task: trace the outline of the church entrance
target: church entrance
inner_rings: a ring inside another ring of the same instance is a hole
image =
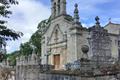
[[[60,54],[57,54],[52,57],[54,57],[53,60],[54,65],[55,69],[59,69],[60,67]]]

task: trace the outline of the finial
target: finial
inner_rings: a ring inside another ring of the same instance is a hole
[[[109,23],[111,23],[111,18],[109,18]]]
[[[101,19],[97,16],[95,17],[96,23],[95,27],[97,28],[101,27],[100,24],[99,20]]]
[[[74,15],[74,22],[78,24],[80,23],[79,20],[79,13],[78,8],[78,4],[76,2],[75,6]]]
[[[77,14],[79,13],[78,8],[78,4],[76,2],[75,7],[74,13]]]
[[[83,53],[82,58],[87,59],[88,59],[88,54],[87,54],[89,51],[89,47],[86,45],[82,45],[81,49]]]
[[[75,7],[78,7],[78,4],[76,2]]]
[[[98,16],[95,17],[96,23],[96,24],[100,24],[99,20],[100,20]]]

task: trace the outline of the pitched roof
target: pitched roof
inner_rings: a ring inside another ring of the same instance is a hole
[[[107,25],[104,26],[106,27],[110,25],[116,25],[120,27],[120,24],[116,23],[109,22]]]
[[[114,23],[109,22],[107,25],[106,24],[104,28],[109,31],[108,32],[108,33],[115,34],[119,34],[120,32],[120,24]]]

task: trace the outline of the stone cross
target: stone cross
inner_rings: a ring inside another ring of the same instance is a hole
[[[100,24],[99,20],[100,20],[98,16],[95,17],[96,23],[96,24]]]
[[[97,15],[95,18],[96,23],[95,27],[98,28],[102,27],[100,25],[99,19],[100,21],[100,19]]]

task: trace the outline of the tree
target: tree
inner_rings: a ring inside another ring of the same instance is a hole
[[[30,45],[30,42],[25,42],[27,43],[21,44],[20,49],[20,57],[21,55],[28,56],[30,54],[32,54],[32,49]]]
[[[49,27],[51,20],[51,16],[49,19],[45,20],[44,20],[39,23],[37,28],[39,29],[33,34],[32,35],[29,41],[25,43],[21,44],[19,52],[18,50],[17,53],[18,53],[17,56],[13,54],[15,53],[16,54],[16,51],[12,53],[11,54],[11,55],[6,56],[11,59],[9,60],[13,63],[11,64],[15,64],[16,61],[15,60],[16,57],[25,56],[27,56],[33,53],[31,52],[33,51],[31,45],[30,47],[31,44],[35,46],[36,47],[35,52],[38,53],[39,56],[41,56],[41,42],[42,36],[46,28]]]
[[[3,20],[3,18],[9,18],[9,14],[12,14],[12,12],[8,10],[10,8],[10,4],[17,4],[19,3],[15,0],[0,0],[1,5],[0,8],[0,19],[1,17],[0,22],[0,39],[3,40],[15,40],[19,38],[22,34],[21,32],[17,32],[11,29],[8,29],[6,25],[7,21]]]
[[[5,46],[3,47],[7,46],[4,44],[5,41],[10,40],[15,40],[19,38],[23,35],[23,33],[14,31],[14,30],[7,28],[6,24],[7,24],[8,21],[3,20],[6,18],[9,18],[9,15],[13,13],[7,9],[9,9],[11,4],[17,4],[19,3],[15,0],[0,0],[0,50],[1,52],[2,47]],[[0,52],[0,56],[2,53]]]
[[[16,64],[16,58],[20,55],[20,51],[15,51],[10,54],[8,54],[6,55],[8,62],[9,60],[9,65],[11,66],[15,66]]]
[[[0,3],[4,4],[8,4],[7,5],[11,3],[12,4],[18,4],[18,1],[16,0],[0,0]]]
[[[48,19],[44,20],[39,23],[37,28],[38,28],[39,33],[42,35],[50,25],[51,23],[51,15]]]
[[[5,18],[9,18],[9,15],[13,13],[7,9],[9,9],[11,4],[17,4],[19,3],[15,0],[0,0],[0,50],[1,52],[1,47],[2,49],[4,45],[5,46],[4,42],[7,40],[15,40],[19,38],[23,35],[21,32],[17,32],[11,29],[7,28],[6,23],[9,22],[4,20]],[[11,74],[11,70],[7,68],[3,67],[2,68],[0,64],[0,80],[2,79],[3,80],[8,80],[8,78]],[[0,60],[3,60],[1,58],[4,58],[2,57],[3,55],[0,51]]]
[[[36,52],[40,54],[38,55],[41,55],[41,35],[38,30],[31,36],[30,43],[32,43],[36,48]]]

